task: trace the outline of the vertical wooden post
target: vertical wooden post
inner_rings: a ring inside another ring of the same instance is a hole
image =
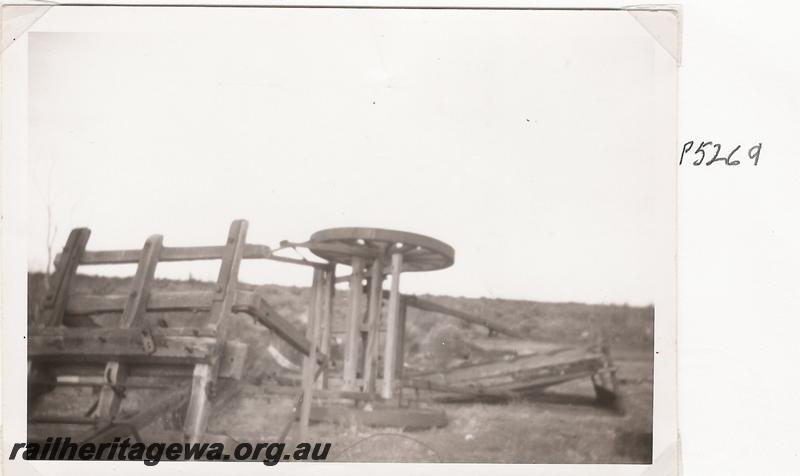
[[[93,416],[102,420],[108,420],[113,418],[117,413],[121,405],[124,396],[119,390],[117,386],[122,384],[127,377],[127,368],[123,363],[116,361],[110,361],[106,363],[103,377],[105,382],[101,390]]]
[[[363,372],[367,355],[367,347],[369,314],[369,310],[371,306],[371,296],[369,291],[371,280],[368,276],[370,274],[365,271],[365,286],[363,286],[364,298],[364,303],[362,306],[362,311],[358,326],[359,330],[359,335],[358,342],[359,352],[356,367],[361,376],[359,390],[363,390],[365,386],[364,374]]]
[[[143,249],[119,323],[120,328],[132,328],[141,327],[143,323],[151,286],[157,264],[161,253],[163,236],[155,235],[148,238],[145,243]],[[105,384],[101,389],[99,398],[94,414],[97,418],[106,419],[114,417],[118,411],[123,397],[116,386],[121,385],[127,376],[127,369],[125,365],[117,361],[111,361],[106,364],[104,374]]]
[[[206,327],[217,332],[219,337],[223,337],[227,328],[228,316],[232,304],[235,299],[235,292],[238,281],[238,271],[244,250],[248,225],[245,220],[236,220],[231,225],[222,258],[212,307]]]
[[[383,260],[377,257],[373,262],[371,268],[369,295],[369,302],[367,326],[367,337],[364,354],[364,367],[363,371],[364,387],[364,391],[371,393],[375,392],[376,377],[377,371],[376,367],[377,363],[382,297],[383,273]]]
[[[313,394],[316,366],[317,343],[321,318],[323,281],[323,271],[318,268],[314,269],[308,312],[308,319],[306,331],[306,336],[311,344],[309,354],[303,358],[302,380],[303,394],[300,408],[299,441],[307,441],[310,411]]]
[[[391,260],[391,287],[388,305],[387,318],[387,327],[383,366],[383,383],[381,395],[384,399],[390,399],[393,397],[395,370],[397,353],[396,348],[398,342],[397,335],[399,329],[400,297],[399,281],[403,263],[403,256],[400,252],[392,254]]]
[[[72,230],[63,249],[60,260],[56,265],[53,275],[49,277],[49,289],[42,306],[42,312],[34,326],[39,327],[54,327],[62,324],[67,303],[70,283],[77,270],[89,239],[91,232],[88,228],[77,228]],[[28,381],[43,379],[54,380],[53,376],[41,365],[28,360]],[[28,385],[28,402],[34,401],[39,395],[47,392],[51,387],[47,385]]]
[[[330,268],[325,271],[323,277],[322,293],[323,299],[320,318],[321,324],[320,351],[325,355],[330,357],[331,329],[335,291],[335,264],[331,264]],[[323,372],[317,386],[322,389],[327,388],[328,376],[327,369],[323,369]]]
[[[70,283],[77,270],[86,247],[91,231],[87,228],[77,228],[72,230],[63,249],[60,259],[50,282],[50,287],[43,304],[43,314],[39,325],[46,327],[58,326],[62,323],[67,302]]]
[[[208,364],[196,364],[193,369],[190,398],[186,412],[183,429],[186,442],[193,443],[201,443],[206,428],[209,416],[209,409],[211,398],[212,387],[214,380],[213,366]]]
[[[32,412],[32,405],[38,397],[52,390],[56,382],[56,377],[40,364],[36,364],[32,361],[28,359],[28,367],[27,371],[28,379],[28,383],[27,387],[28,391],[28,411]],[[45,383],[37,383],[39,382],[47,382]]]
[[[359,353],[358,339],[359,335],[359,328],[363,295],[362,283],[363,279],[364,261],[361,257],[353,257],[351,263],[352,271],[349,284],[350,290],[350,305],[347,319],[345,349],[343,371],[343,386],[344,390],[355,390],[356,386],[357,369]]]
[[[121,328],[131,328],[141,326],[143,322],[147,303],[150,293],[150,289],[158,261],[161,253],[163,236],[159,235],[154,235],[147,239],[144,245],[141,257],[132,284],[131,290],[124,306],[120,324]]]
[[[243,219],[232,222],[223,254],[214,299],[206,327],[214,331],[220,344],[224,343],[227,330],[228,316],[235,298],[239,265],[244,251],[247,229],[247,222]],[[218,355],[213,364],[198,364],[194,367],[191,394],[184,422],[184,435],[187,442],[193,443],[201,442],[207,426],[210,408],[209,404],[213,396],[213,384],[216,379],[220,359]],[[220,352],[223,346],[219,345]]]
[[[396,373],[397,380],[402,380],[404,371],[405,343],[406,320],[407,314],[407,300],[405,296],[401,296],[400,301],[400,308],[398,324],[397,340]]]
[[[604,357],[604,366],[607,371],[606,373],[607,379],[607,384],[612,391],[616,394],[619,392],[619,385],[616,373],[616,369],[611,354],[610,346],[605,339],[601,347],[601,351]]]

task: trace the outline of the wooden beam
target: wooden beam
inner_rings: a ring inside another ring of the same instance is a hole
[[[272,394],[296,396],[299,391],[298,387],[285,385],[263,385],[246,385],[242,393],[248,396],[263,396]],[[325,389],[318,390],[314,393],[322,398],[337,399],[346,399],[360,401],[374,401],[375,397],[365,392],[355,391],[349,391]]]
[[[204,337],[172,336],[152,333],[156,349],[150,354],[143,348],[140,331],[131,329],[94,338],[83,335],[72,335],[68,332],[61,335],[29,335],[29,358],[35,361],[56,361],[62,363],[79,363],[106,362],[112,360],[129,362],[178,363],[188,364],[208,361],[218,354],[219,348],[216,338]]]
[[[219,339],[224,341],[237,293],[238,275],[239,266],[244,252],[248,223],[244,220],[236,220],[230,226],[227,239],[222,256],[219,273],[216,285],[216,291],[206,328],[217,332]],[[196,364],[193,374],[191,394],[185,416],[183,429],[187,442],[194,443],[200,442],[206,429],[210,411],[210,403],[213,399],[211,394],[212,386],[216,380],[219,369],[220,357],[217,353],[211,363]]]
[[[297,413],[298,415],[297,409],[301,404],[303,400],[303,393],[301,390],[297,396],[296,400],[293,408],[292,413],[290,418],[288,418],[282,429],[278,439],[279,442],[285,442],[288,434],[295,420]],[[323,367],[321,365],[317,370],[312,380],[315,381],[323,371]]]
[[[163,247],[161,261],[166,262],[210,260],[219,260],[223,258],[225,246],[199,246],[197,247]],[[85,251],[79,264],[88,265],[130,264],[139,262],[142,250],[134,249],[126,250],[111,250]],[[251,244],[246,244],[242,259],[259,259],[283,262],[316,267],[328,267],[328,263],[277,256],[267,245]],[[56,257],[57,261],[62,257],[60,252]]]
[[[490,362],[465,366],[429,374],[429,378],[437,378],[444,382],[456,382],[471,381],[476,382],[483,379],[511,376],[519,382],[534,377],[543,371],[551,371],[555,369],[563,369],[581,365],[589,368],[602,366],[601,356],[588,353],[579,349],[571,351],[549,356],[538,354],[520,356],[511,360]]]
[[[420,390],[426,390],[447,393],[452,393],[480,397],[511,398],[513,394],[506,392],[496,390],[496,389],[477,386],[458,386],[422,379],[411,379],[403,383],[404,387]]]
[[[212,401],[211,386],[216,380],[215,369],[215,364],[195,364],[191,384],[191,393],[184,420],[183,431],[185,440],[191,443],[196,443],[202,440],[202,436],[206,430]]]
[[[347,332],[345,338],[344,359],[343,370],[344,390],[352,391],[356,389],[357,370],[359,354],[359,328],[363,296],[362,282],[363,280],[364,260],[359,257],[353,257],[351,261],[352,274],[350,280],[350,305],[347,317]]]
[[[105,365],[104,382],[100,390],[99,398],[95,407],[94,416],[101,419],[112,419],[117,413],[125,395],[118,388],[126,380],[127,374],[127,370],[125,364],[119,361],[110,361]]]
[[[321,322],[320,352],[324,355],[330,355],[332,317],[335,294],[335,263],[332,266],[325,270],[324,275],[323,293],[324,299],[322,309]],[[326,364],[318,384],[320,388],[327,388],[328,378],[328,370]]]
[[[311,349],[311,343],[301,332],[290,323],[278,315],[266,301],[263,297],[256,293],[251,291],[246,291],[238,290],[236,298],[236,302],[233,308],[234,312],[241,312],[250,315],[273,332],[283,339],[294,348],[307,356]],[[325,361],[327,357],[319,351],[317,354],[317,361],[321,363]]]
[[[146,310],[150,312],[186,311],[209,311],[212,306],[213,299],[215,295],[215,291],[195,291],[161,292],[152,291],[146,305]],[[69,298],[66,309],[66,315],[86,315],[122,312],[129,296],[122,294],[100,295],[94,294],[72,294]]]
[[[391,286],[387,314],[387,330],[385,338],[385,347],[383,361],[383,383],[381,395],[384,399],[391,399],[393,396],[395,376],[397,351],[396,347],[398,342],[397,335],[399,330],[400,298],[401,298],[399,284],[400,276],[403,266],[403,256],[400,252],[391,255]]]
[[[604,338],[601,344],[600,349],[603,356],[603,369],[606,371],[600,373],[604,385],[615,394],[617,394],[619,390],[619,383],[616,374],[616,367],[614,364],[611,354],[610,346],[607,342],[607,339]]]
[[[205,326],[219,331],[221,339],[225,337],[225,325],[231,312],[231,308],[234,303],[238,281],[238,272],[244,249],[248,225],[245,220],[237,220],[232,223],[223,255],[216,286],[216,292],[208,322]]]
[[[196,246],[194,247],[163,247],[160,261],[164,262],[208,260],[222,260],[226,246]],[[114,250],[86,251],[83,255],[80,264],[87,265],[127,264],[140,262],[142,250],[136,249],[127,250]],[[267,259],[271,257],[271,251],[269,247],[263,245],[247,244],[243,255],[244,259]]]
[[[508,336],[516,338],[520,338],[520,332],[513,329],[495,320],[485,317],[479,317],[435,303],[431,301],[414,296],[407,296],[408,304],[413,307],[425,311],[443,314],[458,318],[469,322],[475,324],[483,326],[489,329]]]
[[[124,384],[125,388],[159,389],[174,388],[175,378],[159,377],[132,377],[129,372]],[[73,387],[102,387],[107,384],[104,377],[98,374],[91,376],[63,376],[59,375],[56,381],[58,386]],[[46,384],[52,384],[52,381],[38,381],[34,380],[33,383]]]
[[[76,228],[71,231],[61,255],[61,259],[57,260],[56,269],[50,281],[50,288],[43,302],[42,317],[39,324],[43,326],[57,326],[62,323],[66,306],[71,280],[75,274],[88,241],[91,231],[87,228]]]
[[[292,258],[274,255],[267,257],[260,258],[266,260],[280,262],[305,266],[316,268],[325,269],[329,267],[329,263],[325,262],[314,261],[303,259]]]
[[[239,380],[243,377],[246,360],[248,345],[242,342],[233,340],[226,341],[222,355],[218,376],[222,378],[231,378],[235,380]]]
[[[222,259],[222,255],[224,250],[224,246],[200,246],[196,247],[163,247],[160,261],[164,262],[181,261],[210,260]],[[110,250],[86,251],[81,260],[81,264],[89,265],[128,264],[140,262],[142,250],[134,249],[127,250]]]
[[[407,305],[407,300],[405,296],[401,296],[400,301],[399,318],[396,348],[397,352],[395,370],[397,380],[401,380],[404,376],[405,341],[406,331]]]
[[[364,367],[363,371],[364,391],[373,394],[376,389],[377,363],[379,347],[379,338],[381,315],[381,309],[382,299],[381,295],[384,277],[383,272],[383,263],[381,259],[375,259],[371,266],[371,271],[369,287],[368,316],[366,327],[367,336],[364,354]]]
[[[313,396],[317,346],[321,321],[320,317],[323,298],[323,270],[315,269],[313,275],[312,286],[310,292],[310,301],[308,307],[306,337],[311,343],[310,353],[303,358],[302,381],[303,396],[300,409],[300,416],[298,441],[307,441],[310,409]]]
[[[564,369],[565,373],[558,372],[557,374],[534,377],[527,379],[521,379],[516,382],[495,386],[496,390],[513,392],[518,393],[524,393],[536,391],[540,391],[548,387],[560,384],[565,382],[582,378],[590,377],[596,373],[592,370],[584,370],[576,369],[574,370]]]
[[[163,237],[158,234],[146,239],[136,273],[131,284],[131,289],[125,304],[119,324],[121,328],[126,329],[141,327],[144,319],[146,304],[149,298],[150,288],[162,246]],[[117,361],[109,361],[106,365],[104,376],[106,384],[101,388],[95,414],[98,418],[112,418],[117,414],[123,397],[118,388],[125,380],[127,376],[127,369],[124,363]]]
[[[56,327],[50,328],[32,329],[29,334],[29,338],[45,338],[62,337],[66,339],[73,339],[84,338],[87,342],[89,346],[93,341],[102,342],[106,340],[138,339],[141,335],[141,329],[128,329],[108,327],[96,327],[92,328],[72,327]],[[155,327],[150,330],[151,335],[157,338],[186,337],[214,337],[217,335],[211,330],[186,327],[171,327],[165,328],[159,327]]]
[[[38,365],[29,359],[28,362],[28,378],[27,383],[28,397],[27,395],[29,409],[33,408],[33,403],[38,397],[51,391],[54,387],[56,383],[56,374],[53,373],[51,368],[43,368],[46,366]]]

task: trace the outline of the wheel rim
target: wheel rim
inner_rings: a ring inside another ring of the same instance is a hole
[[[403,272],[430,271],[447,268],[454,263],[454,249],[449,245],[439,240],[423,235],[401,231],[376,228],[342,227],[318,231],[311,236],[310,243],[341,244],[350,247],[362,247],[373,252],[388,262],[391,255],[397,253],[403,253]],[[349,265],[353,257],[352,254],[330,250],[315,250],[312,245],[311,251],[316,255],[330,261]],[[367,260],[367,264],[371,263],[374,258]]]

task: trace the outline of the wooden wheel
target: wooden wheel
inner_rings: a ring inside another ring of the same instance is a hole
[[[319,248],[315,249],[314,244],[337,245],[345,245],[349,249],[357,248],[365,250],[365,255],[379,256],[383,255],[385,262],[389,262],[392,254],[401,253],[403,257],[403,272],[412,271],[429,271],[447,268],[454,263],[454,249],[448,244],[427,236],[407,232],[375,228],[344,227],[327,229],[314,233],[309,240],[311,250],[314,254],[330,261],[349,265],[353,257],[352,253],[344,251],[338,251],[333,247]],[[365,264],[369,264],[375,258],[368,258]]]

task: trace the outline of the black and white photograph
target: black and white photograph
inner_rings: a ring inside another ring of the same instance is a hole
[[[637,474],[674,448],[676,439],[675,267],[677,75],[680,58],[679,10],[659,7],[629,9],[291,8],[67,6],[25,14],[34,24],[3,60],[22,72],[3,85],[25,91],[17,100],[27,119],[11,133],[23,132],[25,143],[5,170],[25,179],[15,187],[20,201],[3,209],[13,225],[14,258],[6,263],[18,284],[3,284],[28,313],[10,316],[21,337],[3,351],[27,393],[3,426],[19,433],[11,454],[29,460],[98,459],[133,474],[172,461],[245,461],[289,467],[311,463],[486,463],[541,471],[553,464],[603,465],[619,474]],[[265,470],[260,465],[192,465],[202,471]],[[65,462],[62,470],[80,472],[80,463]]]

